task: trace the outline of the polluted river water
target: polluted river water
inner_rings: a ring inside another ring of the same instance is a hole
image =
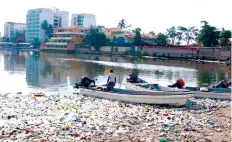
[[[0,115],[0,141],[32,141],[36,142],[49,141],[154,141],[231,141],[231,102],[227,100],[197,99],[192,98],[187,102],[186,106],[175,108],[177,107],[153,105],[129,103],[86,97],[72,93],[72,86],[81,76],[88,76],[92,78],[98,78],[97,83],[103,85],[106,81],[106,76],[112,67],[115,71],[119,80],[116,87],[124,88],[122,83],[131,71],[139,73],[139,76],[150,82],[157,82],[163,85],[167,85],[173,82],[180,77],[185,78],[186,82],[192,86],[204,85],[206,84],[211,85],[215,84],[218,80],[228,78],[228,67],[223,65],[208,65],[203,66],[197,63],[179,62],[172,62],[148,59],[142,60],[119,57],[100,57],[87,55],[57,54],[21,52],[4,51],[0,53],[0,93],[1,91],[0,107],[1,111]],[[40,92],[44,92],[45,96],[41,97],[35,97],[32,92]],[[179,64],[179,67],[175,67],[174,64]]]

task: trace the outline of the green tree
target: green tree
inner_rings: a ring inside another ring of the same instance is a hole
[[[16,41],[18,37],[23,37],[25,40],[25,30],[15,30],[14,34],[10,39],[11,42],[18,42]]]
[[[7,37],[3,36],[2,40],[4,41],[2,42],[10,42],[10,39]]]
[[[220,33],[220,39],[219,39],[221,46],[225,46],[223,47],[228,46],[229,46],[228,42],[229,44],[229,40],[231,37],[231,31],[229,30],[225,30],[224,27]]]
[[[41,25],[41,29],[45,31],[48,29],[48,25],[49,25],[47,20],[44,20]]]
[[[132,31],[135,33],[135,37],[134,35],[133,40],[134,45],[139,46],[141,45],[142,41],[141,34],[140,36],[141,29],[140,28],[136,28],[136,29]]]
[[[109,43],[109,41],[105,34],[97,28],[95,27],[91,27],[84,40],[84,42],[91,45],[92,46],[94,46],[96,51],[99,51],[101,46],[105,45],[108,41]]]
[[[181,39],[182,41],[184,36],[183,32],[179,31],[176,33],[176,36],[177,40],[176,44],[179,45],[181,44]]]
[[[37,48],[39,48],[41,44],[40,40],[38,39],[40,38],[34,38],[32,42],[32,45]]]
[[[10,42],[15,42],[16,41],[16,37],[14,35],[10,37]]]
[[[188,46],[192,40],[196,40],[196,38],[198,35],[198,29],[195,29],[197,28],[193,26],[188,28],[187,28],[180,26],[179,25],[178,30],[183,33],[183,38],[187,43]]]
[[[50,39],[52,36],[53,30],[54,30],[52,25],[50,24],[49,23],[48,28],[46,32],[47,35]]]
[[[102,25],[98,25],[97,28],[100,30],[104,29],[106,27]]]
[[[47,40],[49,40],[47,39],[52,37],[53,30],[54,30],[52,25],[48,23],[47,19],[46,21],[45,19],[41,25],[41,29],[45,31],[45,39]]]
[[[150,30],[149,34],[154,35],[155,35],[155,32],[151,31]]]
[[[171,39],[171,43],[174,44],[177,33],[176,32],[176,28],[174,26],[168,29],[167,30],[167,37]]]
[[[128,28],[132,27],[130,26],[132,25],[127,25],[126,21],[124,20],[126,19],[121,19],[118,24],[118,28],[120,28],[122,30]]]
[[[157,36],[156,42],[157,40],[157,45],[164,46],[168,45],[167,44],[167,36],[165,34],[161,33],[160,32]]]
[[[220,33],[216,28],[216,27],[211,26],[207,23],[209,22],[203,21],[200,22],[203,23],[203,27],[202,25],[200,32],[199,33],[198,39],[201,44],[206,47],[211,47],[216,46],[218,45],[218,41]]]
[[[16,37],[21,36],[25,37],[25,30],[16,30],[14,34],[15,34]]]

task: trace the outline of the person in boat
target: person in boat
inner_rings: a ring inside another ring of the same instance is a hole
[[[78,88],[78,86],[86,87],[87,88],[93,83],[95,87],[95,81],[90,79],[91,78],[86,77],[82,77],[80,82],[78,85],[76,82],[75,87]]]
[[[229,88],[231,85],[231,81],[227,80],[223,80],[221,81],[216,85],[211,87],[216,88]]]
[[[137,75],[135,73],[131,73],[130,75],[129,73],[129,77],[128,82],[135,83],[137,83],[137,79],[138,79]]]
[[[183,89],[183,88],[185,85],[185,83],[183,79],[180,78],[176,81],[177,82],[172,85],[169,85],[167,86],[173,88],[177,87],[179,89]]]
[[[107,91],[111,91],[115,86],[116,82],[116,78],[113,70],[110,70],[110,74],[108,75],[107,84]]]

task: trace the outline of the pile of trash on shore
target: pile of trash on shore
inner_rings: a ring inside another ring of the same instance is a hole
[[[197,99],[192,98],[191,100],[187,102],[186,106],[177,108],[169,106],[151,105],[131,103],[127,103],[119,101],[85,97],[81,95],[49,95],[51,96],[28,94],[0,94],[0,141],[7,140],[17,141],[22,140],[28,142],[51,141],[93,141],[97,138],[101,137],[105,137],[110,135],[115,136],[128,133],[139,126],[141,128],[153,128],[160,133],[160,140],[167,141],[171,138],[162,137],[162,134],[171,131],[175,132],[183,130],[196,131],[201,128],[212,129],[219,131],[222,129],[221,126],[210,119],[210,114],[222,108],[230,107],[231,101],[227,100]],[[177,141],[181,139],[181,135],[174,137]]]

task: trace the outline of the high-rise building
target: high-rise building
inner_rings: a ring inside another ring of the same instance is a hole
[[[26,38],[27,42],[31,42],[35,39],[33,38],[38,38],[43,41],[45,38],[45,34],[44,30],[41,29],[41,25],[43,22],[43,21],[47,20],[48,24],[51,24],[54,28],[61,27],[67,27],[69,24],[69,12],[65,11],[61,11],[57,9],[41,8],[37,8],[39,9],[34,9],[28,10],[28,12],[26,18]]]
[[[92,26],[96,26],[96,19],[95,15],[91,14],[72,14],[71,25],[72,26],[82,26],[88,28]]]
[[[4,27],[4,37],[11,38],[13,36],[14,36],[15,31],[17,30],[22,31],[22,30],[26,30],[26,24],[25,23],[21,23],[9,22],[5,22]]]

